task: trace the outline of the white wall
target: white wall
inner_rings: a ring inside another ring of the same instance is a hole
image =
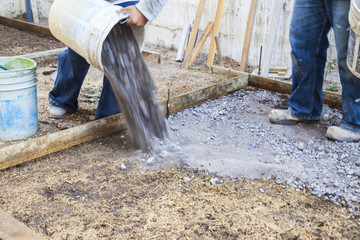
[[[173,48],[178,49],[181,34],[185,23],[190,22],[194,20],[199,0],[168,0],[167,4],[155,21],[148,25],[147,42]],[[220,29],[220,42],[223,55],[234,59],[240,62],[245,34],[250,7],[251,0],[225,0],[225,4]],[[249,65],[257,66],[259,61],[259,55],[260,47],[263,46],[263,50],[268,47],[269,39],[269,33],[274,29],[270,25],[270,20],[273,13],[274,3],[278,0],[258,0],[257,11],[250,45],[248,61]],[[290,67],[291,63],[290,52],[290,47],[288,38],[291,15],[294,0],[284,0],[279,24],[277,30],[277,37],[271,61],[273,66]],[[0,16],[14,17],[26,11],[25,0],[1,0]],[[199,28],[201,35],[206,26],[209,21],[214,21],[216,13],[217,5],[218,0],[206,0],[204,9]],[[48,16],[50,7],[53,0],[37,0],[39,16],[44,17]],[[328,58],[333,59],[337,57],[332,38],[333,34],[330,34],[331,44]],[[202,52],[207,54],[210,43],[210,37],[203,47]]]
[[[199,0],[169,0],[165,7],[158,17],[148,28],[149,32],[147,37],[147,41],[154,44],[159,44],[168,47],[178,48],[181,32],[183,27],[186,22],[191,22],[194,20]],[[249,0],[226,0],[222,17],[220,31],[220,41],[223,55],[230,57],[238,61],[241,60],[243,46],[251,1]],[[263,49],[268,46],[269,40],[269,32],[273,29],[270,25],[270,21],[273,11],[273,7],[276,1],[272,0],[258,0],[257,9],[248,57],[248,64],[256,66],[258,65],[261,45]],[[293,5],[293,0],[285,0],[282,9],[281,17],[277,31],[277,36],[273,54],[271,61],[273,66],[291,67],[290,48],[288,37]],[[218,0],[206,0],[205,8],[202,17],[199,29],[203,31],[209,21],[214,21],[216,13],[217,4]],[[336,55],[332,40],[329,54],[329,58],[333,59]],[[209,38],[202,50],[203,53],[208,53],[209,43]]]
[[[11,18],[19,15],[25,12],[26,11],[26,7],[25,0],[1,0],[0,3],[1,3],[0,10],[0,16],[9,17]]]

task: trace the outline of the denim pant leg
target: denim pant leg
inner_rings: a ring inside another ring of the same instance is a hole
[[[121,112],[119,105],[110,83],[106,76],[104,76],[103,81],[103,85],[101,94],[96,111],[95,118],[96,119],[98,119],[110,116]]]
[[[303,119],[310,120],[319,120],[321,116],[323,102],[322,93],[322,89],[325,65],[326,63],[327,49],[329,45],[327,35],[330,29],[330,23],[327,16],[324,0],[295,0],[290,29],[290,42],[292,50],[291,54],[292,60],[292,75],[293,73],[292,93],[289,100],[290,106],[290,111],[295,115]]]
[[[49,94],[49,101],[54,105],[66,109],[70,113],[75,113],[78,109],[78,97],[82,84],[87,73],[89,68],[89,65],[85,59],[69,48],[59,55],[58,60],[58,71],[54,86],[54,87]]]
[[[339,70],[340,78],[343,90],[342,91],[342,99],[343,119],[342,117],[341,127],[347,128],[355,131],[360,132],[360,103],[355,100],[360,98],[360,79],[354,76],[349,70],[346,63],[347,50],[348,46],[349,33],[348,28],[349,30],[348,14],[350,6],[350,1],[340,0],[332,0],[332,11],[333,27],[335,35],[335,40],[337,49]]]

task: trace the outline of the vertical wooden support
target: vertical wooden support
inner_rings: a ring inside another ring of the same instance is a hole
[[[270,65],[275,44],[277,32],[281,14],[282,13],[283,5],[284,0],[274,0],[274,5],[273,7],[274,11],[271,18],[269,26],[270,26],[269,37],[267,38],[268,40],[266,46],[264,47],[263,64],[264,62],[263,66],[261,70],[261,76],[266,78],[269,75]]]
[[[33,21],[35,24],[39,24],[39,16],[38,11],[37,0],[30,0],[31,2],[31,7],[33,19]]]
[[[245,71],[246,64],[247,60],[251,37],[253,26],[254,21],[256,13],[256,9],[258,0],[252,0],[250,8],[250,12],[248,18],[247,26],[245,36],[240,65],[240,71]]]
[[[193,25],[190,35],[187,48],[185,54],[184,59],[182,65],[182,69],[186,69],[190,60],[190,58],[193,46],[194,46],[195,40],[197,33],[203,10],[204,8],[205,0],[200,0],[197,10],[197,11]]]
[[[218,36],[219,34],[220,24],[223,12],[224,2],[224,0],[219,0],[218,3],[216,15],[214,23],[214,28],[212,34],[211,42],[210,44],[209,53],[207,61],[207,66],[209,66],[209,67],[213,65],[215,54],[215,46],[216,48],[215,36]]]
[[[220,63],[220,64],[223,68],[224,66],[222,58],[222,54],[220,44],[219,37],[217,36],[215,36],[216,47],[218,56]]]
[[[191,66],[194,62],[199,53],[200,53],[201,49],[210,33],[213,28],[214,22],[209,22],[204,32],[199,41],[196,45],[191,56],[190,63],[189,61],[189,66]]]

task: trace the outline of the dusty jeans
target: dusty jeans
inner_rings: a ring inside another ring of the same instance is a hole
[[[342,127],[351,129],[360,132],[360,104],[355,100],[360,98],[360,79],[356,78],[349,70],[346,64],[346,60],[349,32],[348,14],[350,5],[350,0],[295,0],[293,14],[290,29],[290,41],[292,49],[293,77],[293,81],[292,94],[290,98],[290,111],[295,115],[301,118],[309,120],[320,120],[323,106],[323,101],[322,92],[324,73],[327,57],[327,51],[329,44],[327,35],[332,27],[334,29],[336,46],[338,55],[338,61],[340,78],[343,90],[342,95],[343,118],[341,124]]]

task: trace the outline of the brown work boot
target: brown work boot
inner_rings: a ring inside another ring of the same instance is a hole
[[[360,141],[360,132],[356,132],[352,130],[336,126],[332,126],[327,129],[326,136],[327,137],[330,139],[341,142],[356,142]]]
[[[274,109],[270,111],[269,116],[269,121],[273,123],[287,125],[293,125],[303,121],[304,120],[295,116],[287,109]]]

